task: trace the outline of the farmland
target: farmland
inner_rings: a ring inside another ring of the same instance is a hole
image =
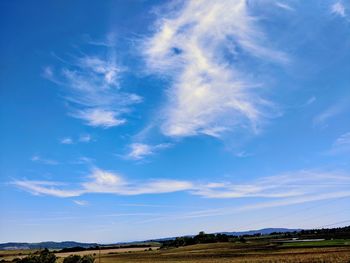
[[[183,247],[152,251],[135,252],[129,253],[105,254],[101,256],[101,263],[124,262],[214,262],[302,262],[350,262],[350,246],[327,247],[308,247],[286,248],[282,245],[274,245],[267,242],[248,242],[244,244],[238,243],[226,243],[200,244]]]
[[[245,242],[223,242],[207,244],[198,244],[175,248],[158,249],[157,247],[150,248],[121,248],[101,250],[100,257],[97,250],[89,250],[78,252],[60,253],[56,253],[59,263],[63,262],[64,257],[73,254],[85,255],[88,254],[94,255],[96,263],[129,262],[147,262],[151,263],[164,262],[224,262],[305,262],[350,262],[350,240],[342,240],[318,241],[307,243],[300,242],[290,243],[276,243],[270,240],[252,240]],[[21,251],[2,251],[0,259],[8,261],[12,260],[17,256],[22,256],[30,251]]]
[[[82,262],[78,260],[68,261],[72,258],[89,257],[89,262],[102,263],[108,263],[119,262],[123,263],[132,262],[156,263],[165,262],[195,262],[213,263],[220,262],[332,262],[350,263],[350,227],[327,229],[314,229],[289,232],[273,232],[263,235],[259,233],[236,236],[221,233],[207,234],[202,231],[196,236],[184,236],[173,238],[121,244],[101,245],[90,247],[69,247],[60,249],[24,250],[0,250],[0,262],[29,263],[52,263]]]

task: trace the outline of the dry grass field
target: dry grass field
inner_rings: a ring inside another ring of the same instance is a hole
[[[301,262],[339,262],[350,263],[350,246],[347,242],[343,242],[342,245],[331,244],[328,246],[305,246],[297,245],[292,247],[261,241],[259,242],[236,243],[228,242],[223,243],[201,244],[176,248],[162,249],[153,248],[153,250],[148,250],[148,248],[125,248],[101,250],[101,257],[99,257],[98,251],[92,250],[79,252],[61,253],[56,254],[59,258],[58,263],[63,262],[63,258],[71,254],[77,254],[82,255],[89,254],[94,255],[97,263],[117,263],[138,262],[142,263],[179,262],[190,262],[197,263],[199,262],[210,263],[223,262],[221,263],[236,262],[286,262],[290,263]],[[25,254],[24,251],[13,251],[12,254],[9,250],[1,253],[0,259],[12,260],[18,253]]]

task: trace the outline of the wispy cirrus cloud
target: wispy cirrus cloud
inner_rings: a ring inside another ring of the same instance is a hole
[[[88,193],[103,194],[112,194],[128,196],[132,195],[155,194],[162,194],[176,192],[182,192],[206,198],[224,199],[227,198],[261,198],[261,203],[254,205],[261,207],[269,207],[287,205],[350,196],[350,192],[348,188],[350,184],[350,175],[342,172],[328,171],[306,170],[287,173],[275,176],[265,177],[247,182],[242,183],[224,182],[214,182],[204,183],[198,182],[163,179],[159,179],[131,182],[124,177],[117,173],[95,168],[88,177],[86,181],[82,182],[74,187],[69,185],[56,182],[45,181],[17,180],[12,183],[17,187],[36,195],[47,195],[65,198],[66,197],[77,197]],[[250,209],[253,207],[247,207],[246,209]]]
[[[83,182],[78,186],[74,188],[70,187],[62,187],[64,184],[56,182],[44,181],[18,180],[13,182],[14,185],[35,195],[47,195],[59,197],[76,197],[84,194],[91,193],[126,195],[126,196],[130,195],[153,194],[168,193],[192,189],[193,187],[192,183],[185,181],[162,179],[149,180],[145,182],[133,183],[129,182],[119,174],[95,168],[88,177],[89,180]]]
[[[25,190],[35,195],[45,195],[59,197],[63,198],[66,197],[80,196],[83,192],[79,191],[65,189],[61,189],[58,187],[62,186],[62,183],[47,181],[19,180],[14,182],[13,182],[17,187]]]
[[[275,3],[276,5],[277,6],[282,9],[290,11],[294,11],[296,10],[289,5],[283,2],[277,2]]]
[[[64,63],[61,69],[56,70],[51,67],[45,67],[42,75],[56,84],[64,88],[64,97],[69,106],[69,114],[74,117],[83,120],[87,125],[97,127],[108,128],[120,125],[126,123],[125,114],[130,111],[130,106],[141,102],[142,98],[135,94],[124,91],[120,85],[120,76],[125,70],[122,66],[118,65],[116,55],[112,47],[108,47],[108,54],[104,56],[92,55],[86,55],[76,58],[71,62],[61,61]]]
[[[155,153],[160,150],[167,148],[171,146],[171,144],[167,143],[165,143],[153,145],[142,143],[132,143],[129,147],[129,152],[126,154],[125,158],[135,160],[140,160],[150,155],[156,154]]]
[[[334,118],[342,113],[349,108],[349,105],[347,100],[341,100],[335,103],[336,104],[331,105],[324,110],[322,111],[313,118],[313,124],[316,126],[326,127],[328,126],[328,122],[333,118]]]
[[[306,170],[305,170],[282,174],[277,176],[264,177],[250,183],[236,184],[230,182],[218,183],[214,183],[203,185],[198,189],[193,191],[193,194],[202,196],[208,198],[236,198],[251,197],[274,198],[281,199],[310,196],[315,196],[323,193],[336,192],[340,189],[346,190],[346,188],[350,182],[350,177],[337,172],[327,172]],[[346,183],[344,187],[341,186],[342,183]]]
[[[267,109],[271,107],[270,103],[259,96],[258,88],[260,85],[249,80],[244,72],[240,71],[234,62],[240,55],[244,54],[256,59],[284,64],[288,62],[288,57],[285,53],[272,49],[262,31],[258,27],[256,19],[249,14],[248,5],[245,0],[235,1],[184,1],[177,10],[164,15],[163,13],[159,15],[156,31],[152,37],[146,39],[143,44],[143,48],[149,70],[167,76],[171,82],[168,93],[170,98],[163,110],[163,121],[161,128],[163,134],[173,137],[181,137],[202,134],[218,137],[224,132],[240,127],[252,127],[254,131],[267,114]]]

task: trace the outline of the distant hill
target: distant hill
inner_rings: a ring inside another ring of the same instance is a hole
[[[57,242],[48,241],[50,242],[30,243],[20,243],[14,242],[4,243],[0,244],[0,250],[21,249],[38,249],[42,248],[57,249],[70,248],[77,247],[88,248],[102,245],[101,244],[95,243],[83,243],[71,241]],[[273,228],[272,228],[264,228],[266,229],[255,230],[236,232],[220,232],[214,234],[223,234],[235,236],[252,235],[259,234],[266,235],[270,234],[274,232],[288,232],[301,231],[302,229]],[[145,241],[138,241],[137,243],[147,242],[154,241],[160,241],[158,242],[169,240],[173,240],[177,237],[169,237],[165,238],[154,239]],[[117,243],[113,245],[128,244],[132,244],[136,242],[124,242],[122,243]],[[187,236],[191,237],[194,235],[189,235]],[[112,245],[114,244],[109,244]]]
[[[31,243],[22,243],[12,242],[4,243],[0,244],[0,250],[30,249],[38,249],[42,248],[57,249],[79,247],[87,248],[97,246],[99,245],[96,243],[83,243],[71,241],[57,242],[47,241],[49,242]]]
[[[265,229],[255,230],[244,231],[234,232],[218,232],[221,234],[231,235],[235,236],[252,235],[259,234],[264,235],[268,235],[275,232],[279,232],[284,233],[293,232],[297,231],[298,232],[302,230],[303,229],[297,229],[279,228],[263,228]]]

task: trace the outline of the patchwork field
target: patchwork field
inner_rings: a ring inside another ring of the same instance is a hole
[[[72,254],[78,254],[82,255],[89,254],[94,255],[96,263],[105,263],[120,262],[124,263],[131,262],[147,262],[151,263],[164,262],[210,262],[214,263],[219,262],[291,262],[339,262],[350,263],[350,240],[338,240],[334,241],[321,241],[315,244],[302,244],[298,242],[291,244],[279,244],[261,241],[259,242],[235,243],[231,242],[207,244],[200,244],[176,248],[162,249],[154,247],[150,250],[147,248],[122,248],[102,250],[100,258],[97,250],[91,250],[79,252],[59,253],[56,254],[59,258],[58,262],[63,262],[63,258]],[[0,258],[8,261],[12,259],[21,252],[23,257],[24,252],[16,251],[11,253],[8,251],[4,252],[0,252]]]

